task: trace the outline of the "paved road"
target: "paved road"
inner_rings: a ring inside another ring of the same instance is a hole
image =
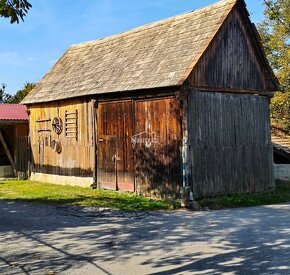
[[[179,211],[168,213],[145,213],[129,214],[118,211],[98,211],[94,209],[71,207],[67,208],[36,204],[4,201],[0,201],[0,274],[154,274],[290,274],[290,204],[208,212],[199,212]]]

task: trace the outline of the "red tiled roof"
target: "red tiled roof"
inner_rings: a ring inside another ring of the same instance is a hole
[[[0,121],[3,120],[28,120],[28,118],[27,109],[25,105],[11,104],[0,104]]]

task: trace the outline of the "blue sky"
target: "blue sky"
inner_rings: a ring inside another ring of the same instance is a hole
[[[7,92],[13,94],[23,86],[26,81],[31,82],[36,82],[41,79],[71,44],[93,40],[131,29],[138,26],[208,5],[217,1],[213,0],[121,0],[29,0],[33,7],[26,18],[24,23],[16,24],[11,25],[7,19],[0,17],[0,83],[7,83]],[[246,0],[248,10],[250,12],[252,21],[256,23],[263,19],[263,11],[262,0]]]

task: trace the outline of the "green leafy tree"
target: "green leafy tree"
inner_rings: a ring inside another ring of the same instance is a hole
[[[281,85],[281,92],[277,92],[272,100],[271,107],[271,112],[273,121],[286,130],[290,131],[290,0],[264,0],[265,9],[264,12],[265,17],[264,21],[259,24],[258,27],[268,59]]]
[[[18,90],[15,95],[11,97],[8,101],[8,103],[15,104],[20,103],[27,94],[34,88],[36,84],[35,83],[31,83],[27,82],[22,89]]]
[[[7,85],[3,83],[0,86],[0,103],[8,103],[8,102],[11,98],[12,96],[9,94],[5,92],[6,87]]]
[[[290,15],[290,0],[264,0],[265,8],[264,12],[265,18],[263,22],[258,25],[259,30],[266,53],[271,66],[274,70],[276,75],[280,82],[282,91],[289,91],[290,83]]]
[[[10,18],[10,23],[19,23],[20,19],[24,22],[24,17],[27,15],[28,11],[32,6],[27,0],[0,0],[0,17],[3,17]]]
[[[272,123],[282,129],[286,132],[290,133],[290,93],[288,92],[283,93],[279,92],[274,96],[274,97],[271,102],[271,109]]]

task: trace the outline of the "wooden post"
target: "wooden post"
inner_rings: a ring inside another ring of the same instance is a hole
[[[180,101],[180,112],[182,132],[182,142],[181,146],[182,160],[182,173],[183,179],[181,196],[183,201],[182,203],[183,203],[185,207],[189,207],[190,203],[190,195],[192,191],[192,189],[190,185],[189,184],[189,154],[188,149],[189,151],[188,144],[188,108],[187,104],[188,100],[188,93],[184,91],[181,91],[178,96],[178,97]]]
[[[10,162],[12,167],[15,174],[16,175],[17,175],[16,171],[16,167],[13,159],[10,153],[6,143],[2,134],[1,129],[0,131],[0,140],[2,144],[8,158]]]
[[[99,184],[97,180],[97,149],[98,151],[97,142],[97,104],[96,100],[92,100],[92,119],[93,123],[92,126],[93,126],[92,130],[92,134],[93,148],[94,154],[93,159],[94,157],[93,163],[94,161],[93,170],[93,186],[97,188],[99,188]]]

